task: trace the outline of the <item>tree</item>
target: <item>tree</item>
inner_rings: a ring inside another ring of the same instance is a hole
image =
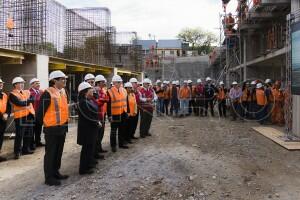
[[[198,50],[198,53],[201,54],[207,54],[211,52],[212,48],[212,44],[216,43],[217,42],[217,38],[212,32],[206,31],[201,28],[185,28],[179,33],[177,37],[183,41],[189,44],[190,50]]]

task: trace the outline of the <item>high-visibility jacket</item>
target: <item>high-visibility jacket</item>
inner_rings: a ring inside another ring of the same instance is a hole
[[[162,87],[158,86],[156,88],[156,93],[158,98],[163,99],[164,97],[164,92]]]
[[[28,116],[30,114],[31,114],[35,115],[35,111],[31,102],[28,106],[18,106],[14,104],[12,104],[13,111],[14,115],[14,118],[17,119]],[[30,96],[30,91],[28,90],[23,90],[21,95],[21,92],[17,90],[14,90],[10,93],[17,97],[20,101],[25,101],[29,100]]]
[[[219,88],[217,97],[219,101],[220,100],[224,100],[226,97],[225,90],[223,88]]]
[[[246,88],[242,91],[241,102],[245,102],[248,101],[250,94],[249,89]]]
[[[136,98],[134,93],[130,93],[128,96],[129,110],[130,110],[129,115],[130,116],[136,116],[137,114],[137,107]]]
[[[15,26],[14,22],[12,18],[8,18],[6,24],[6,28],[10,30],[12,30]]]
[[[7,95],[4,93],[2,93],[3,95],[2,99],[0,99],[0,114],[4,114],[6,111],[8,99]]]
[[[163,91],[164,97],[165,100],[169,100],[171,98],[171,94],[170,87],[166,87],[165,89],[164,87],[164,93]]]
[[[63,125],[67,123],[69,118],[69,113],[67,96],[64,89],[61,90],[61,91],[53,87],[49,87],[49,88],[45,90],[50,94],[51,100],[50,99],[50,104],[44,116],[43,122],[45,127],[50,127],[59,126]]]
[[[257,105],[264,106],[266,105],[267,101],[264,90],[262,89],[256,89],[256,93]]]
[[[108,90],[109,96],[110,94],[111,102],[111,115],[120,115],[127,111],[127,93],[125,89],[121,87],[119,88],[119,92],[117,88],[113,86],[112,88]]]
[[[179,91],[179,98],[182,99],[189,99],[191,96],[191,91],[189,87],[181,87]]]

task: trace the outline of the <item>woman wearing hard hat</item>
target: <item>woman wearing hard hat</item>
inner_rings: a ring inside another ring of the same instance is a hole
[[[33,130],[35,111],[33,105],[34,99],[30,96],[30,92],[28,90],[24,90],[24,83],[25,83],[24,79],[20,77],[15,77],[12,82],[13,86],[13,90],[9,95],[9,101],[11,102],[12,106],[15,124],[16,130],[16,134],[14,146],[15,159],[19,159],[22,153],[24,155],[33,154],[33,152],[30,148],[31,143],[33,135]],[[21,145],[23,141],[23,146]]]
[[[93,95],[94,89],[88,82],[84,82],[79,85],[78,90],[79,95],[78,96],[78,111],[79,115],[78,122],[78,132],[77,143],[82,146],[81,154],[80,157],[80,161],[79,174],[83,175],[84,174],[89,174],[93,173],[93,169],[97,163],[94,157],[94,155],[96,144],[97,135],[101,126],[102,126],[98,116],[98,107],[93,101]]]
[[[129,82],[124,85],[127,92],[128,113],[128,118],[126,122],[126,136],[125,138],[127,142],[131,144],[132,143],[131,139],[133,138],[131,137],[135,135],[135,116],[137,115],[138,111],[137,103],[136,101],[136,97],[134,93],[132,84]]]
[[[45,140],[46,144],[45,149],[44,163],[45,183],[48,185],[61,185],[61,180],[69,178],[67,175],[62,175],[59,171],[61,164],[61,160],[64,147],[65,140],[66,134],[68,131],[68,121],[69,117],[68,100],[67,95],[65,89],[67,76],[63,72],[58,70],[50,73],[49,78],[49,88],[45,90],[41,97],[40,104],[37,114],[37,122],[44,125]]]
[[[4,83],[1,78],[0,81],[0,151],[1,151],[3,143],[4,138],[4,134],[6,127],[7,120],[10,114],[10,105],[8,102],[8,97],[3,91]],[[1,162],[8,160],[4,157],[1,157],[0,155],[0,162]]]

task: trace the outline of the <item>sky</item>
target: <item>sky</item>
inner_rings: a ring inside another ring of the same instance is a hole
[[[191,28],[200,27],[206,30],[214,32],[217,35],[219,35],[219,15],[222,11],[222,5],[221,0],[57,0],[69,8],[92,7],[107,7],[111,10],[112,20],[112,25],[116,27],[118,31],[137,31],[139,39],[150,39],[149,34],[151,34],[151,39],[155,38],[156,39],[174,39],[181,30],[188,27]],[[237,0],[231,0],[228,6],[228,11],[235,12]]]

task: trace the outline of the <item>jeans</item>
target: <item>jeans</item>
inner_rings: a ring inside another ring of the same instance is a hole
[[[190,114],[189,113],[189,100],[187,99],[181,99],[180,102],[180,106],[181,114],[186,115]]]
[[[171,104],[170,113],[172,116],[174,111],[175,111],[175,114],[178,115],[179,109],[179,103],[177,98],[172,98],[171,100]]]
[[[160,98],[159,97],[156,103],[156,109],[157,115],[159,115],[163,113],[164,113],[164,99]]]

